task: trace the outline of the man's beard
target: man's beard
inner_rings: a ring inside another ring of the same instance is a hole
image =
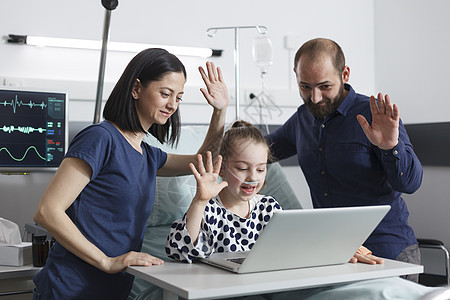
[[[345,98],[344,93],[344,84],[341,84],[340,90],[337,96],[332,100],[329,98],[323,98],[319,103],[313,103],[310,97],[306,99],[302,97],[305,104],[310,113],[316,118],[320,120],[323,120],[330,115],[335,112],[344,99]]]

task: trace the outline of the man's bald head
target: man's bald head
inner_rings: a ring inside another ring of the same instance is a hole
[[[297,52],[294,59],[294,71],[296,71],[301,57],[304,56],[308,56],[309,60],[313,61],[323,56],[324,55],[330,57],[337,72],[340,74],[343,70],[345,66],[345,57],[343,52],[340,46],[335,42],[329,39],[321,38],[317,38],[308,41],[301,46]]]

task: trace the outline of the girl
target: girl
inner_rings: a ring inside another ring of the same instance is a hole
[[[147,49],[138,54],[131,60],[112,92],[104,108],[104,122],[89,126],[77,135],[72,142],[66,156],[48,186],[38,206],[34,220],[48,230],[57,241],[51,250],[45,266],[34,278],[36,287],[34,298],[51,299],[127,299],[134,277],[122,271],[129,265],[160,265],[163,261],[146,253],[140,253],[146,223],[155,199],[155,176],[175,176],[189,173],[189,162],[195,161],[195,155],[179,155],[167,154],[159,149],[141,142],[148,131],[161,142],[176,143],[179,134],[180,118],[178,106],[182,98],[186,75],[185,68],[178,58],[162,49]],[[208,76],[200,66],[199,70],[207,88],[201,90],[209,104],[214,108],[209,131],[198,153],[204,153],[223,135],[225,113],[228,102],[227,90],[220,70],[211,63],[207,63]]]
[[[236,121],[226,133],[222,139],[219,156],[213,169],[209,157],[205,170],[201,157],[198,158],[199,170],[191,163],[190,167],[197,181],[197,192],[184,218],[173,223],[166,247],[167,254],[174,259],[191,263],[194,258],[210,256],[213,252],[247,251],[251,249],[260,232],[270,220],[274,211],[282,209],[274,197],[258,194],[259,190],[263,187],[266,174],[267,163],[271,160],[270,149],[260,131],[249,123],[242,121]],[[352,259],[353,263],[358,260],[368,263],[382,263],[382,259],[371,255],[366,248],[361,247]],[[213,185],[219,174],[223,180],[219,185]]]
[[[213,167],[211,154],[207,155],[206,166],[203,165],[202,157],[198,155],[198,171],[191,162],[190,167],[197,181],[197,192],[187,212],[183,218],[173,223],[166,244],[166,251],[169,257],[180,261],[192,263],[195,258],[206,257],[215,252],[246,251],[251,249],[265,225],[269,222],[274,211],[282,209],[274,197],[257,194],[264,184],[267,164],[270,159],[270,150],[264,138],[258,129],[250,124],[242,121],[236,121],[224,135],[217,160]],[[305,299],[345,299],[357,297],[361,299],[391,299],[395,296],[399,299],[415,299],[432,289],[398,278],[388,278],[326,287],[293,291],[268,295],[263,299]],[[368,249],[361,247],[350,261],[355,262],[359,261],[371,264],[383,263],[382,259],[372,255]],[[222,182],[216,183],[219,175],[223,178]]]

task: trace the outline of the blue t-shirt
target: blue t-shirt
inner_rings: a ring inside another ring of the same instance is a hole
[[[410,245],[417,243],[412,229],[408,224],[408,212],[405,202],[401,197],[402,192],[411,193],[419,189],[422,178],[422,167],[413,149],[403,124],[400,121],[398,145],[393,150],[384,151],[370,143],[357,120],[356,116],[361,113],[371,125],[372,119],[368,97],[354,92],[350,85],[345,84],[348,94],[335,113],[330,115],[323,121],[314,118],[305,105],[300,106],[287,122],[273,133],[266,137],[276,158],[283,159],[296,154],[310,190],[314,208],[327,207],[356,206],[389,204],[392,208],[364,244],[376,255],[384,258],[395,259],[401,251]]]
[[[92,179],[66,211],[70,218],[85,237],[108,256],[115,257],[131,251],[140,251],[144,235],[147,220],[155,200],[156,171],[165,164],[167,157],[166,153],[145,143],[141,144],[143,154],[137,152],[111,123],[105,122],[87,127],[76,136],[69,147],[66,157],[75,157],[86,161],[92,169]],[[45,266],[33,279],[43,299],[127,299],[134,277],[124,272],[108,274],[83,261],[56,242],[52,248]]]

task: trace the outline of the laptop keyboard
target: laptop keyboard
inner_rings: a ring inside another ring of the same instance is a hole
[[[241,264],[242,264],[245,259],[245,257],[241,257],[239,258],[230,258],[226,260],[229,261],[236,263]]]

